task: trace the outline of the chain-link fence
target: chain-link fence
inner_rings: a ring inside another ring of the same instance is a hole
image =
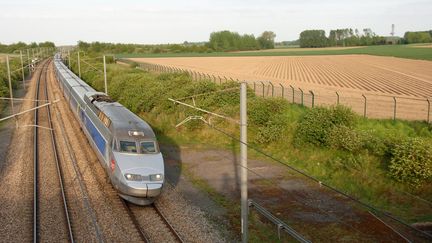
[[[286,99],[290,102],[308,107],[338,105],[338,104],[350,107],[355,112],[362,116],[370,118],[387,119],[420,120],[430,122],[430,99],[424,98],[413,98],[397,96],[354,93],[334,92],[328,92],[319,94],[311,90],[306,90],[289,85],[267,81],[246,81],[248,85],[258,96],[267,97],[278,97]],[[239,80],[224,76],[217,76],[180,68],[148,63],[137,63],[138,67],[144,70],[158,72],[166,72],[170,73],[183,72],[187,73],[194,80],[208,80],[220,84],[224,82],[233,81],[239,82]],[[132,63],[126,59],[120,59],[119,62]]]

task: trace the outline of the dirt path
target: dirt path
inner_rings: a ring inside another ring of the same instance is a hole
[[[251,159],[248,163],[250,170],[248,174],[249,184],[249,197],[267,208],[275,215],[283,220],[310,240],[324,242],[342,242],[346,241],[365,242],[405,242],[405,240],[369,212],[351,201],[320,186],[294,174],[285,167],[275,163]],[[208,185],[219,193],[235,201],[239,201],[239,168],[237,164],[240,160],[232,151],[217,149],[197,149],[183,147],[179,157],[170,157],[170,163],[179,165],[195,176],[205,180]],[[410,232],[401,231],[407,234]]]

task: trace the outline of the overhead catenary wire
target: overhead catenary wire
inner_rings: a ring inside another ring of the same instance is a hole
[[[206,123],[210,128],[214,129],[235,140],[239,142],[244,144],[250,148],[263,155],[277,162],[306,177],[307,178],[316,182],[320,185],[325,187],[363,206],[367,208],[383,215],[415,231],[420,233],[425,236],[432,239],[432,235],[424,231],[418,229],[410,225],[402,220],[367,203],[363,202],[336,188],[328,184],[324,183],[320,180],[310,175],[305,172],[285,163],[281,160],[276,158],[272,155],[265,152],[259,149],[258,148],[247,143],[244,143],[234,136],[223,130],[211,124]]]
[[[283,165],[313,181],[317,182],[321,186],[323,186],[361,205],[367,208],[383,215],[397,222],[402,224],[407,227],[428,237],[428,238],[432,238],[432,235],[424,231],[418,229],[410,225],[402,220],[367,203],[363,202],[344,192],[328,184],[324,183],[320,180],[295,167],[285,163],[279,159],[275,158],[274,156],[263,151],[258,148],[247,143],[243,142],[239,139],[225,131],[211,124],[206,123],[210,128],[214,129],[231,138],[243,144],[261,154]],[[191,105],[168,98],[168,100],[172,101],[179,104],[204,112],[211,115],[215,114],[220,117],[220,115]],[[231,118],[226,119],[231,121],[235,120]]]

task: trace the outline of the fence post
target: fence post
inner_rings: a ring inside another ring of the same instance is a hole
[[[290,86],[292,90],[292,102],[294,105],[295,101],[295,95],[294,88],[291,84]]]
[[[274,85],[270,82],[269,82],[272,88],[272,97],[274,97]]]
[[[304,103],[304,93],[302,89],[300,87],[299,89],[301,92],[301,104],[303,107]]]
[[[340,99],[340,97],[337,91],[336,90],[337,100],[337,105],[339,105]]]
[[[283,85],[279,83],[279,84],[281,88],[281,97],[284,98],[284,86]]]
[[[262,95],[264,98],[265,94],[265,86],[264,82],[260,81],[262,85]]]
[[[397,104],[396,97],[393,97],[394,103],[394,112],[393,119],[395,122],[396,118],[396,112]]]
[[[312,97],[312,108],[314,108],[314,100],[315,96],[313,92],[313,91],[310,90],[309,92],[311,93]]]
[[[216,85],[217,80],[216,82],[216,78],[213,74],[212,77],[213,75],[213,80]]]
[[[367,109],[367,99],[365,95],[363,93],[362,95],[364,99],[364,117],[366,117]]]
[[[223,76],[225,80],[225,83],[229,81],[228,80],[225,76]]]
[[[427,101],[428,103],[428,109],[427,120],[428,124],[430,121],[430,101],[428,97]]]
[[[253,88],[255,94],[256,92],[256,84],[257,83],[253,82]]]

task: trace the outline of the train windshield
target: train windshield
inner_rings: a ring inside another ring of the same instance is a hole
[[[120,141],[120,152],[135,153],[137,153],[137,147],[135,142],[133,141]]]
[[[155,142],[153,141],[143,141],[141,142],[140,143],[141,152],[142,154],[157,153],[157,147]]]

